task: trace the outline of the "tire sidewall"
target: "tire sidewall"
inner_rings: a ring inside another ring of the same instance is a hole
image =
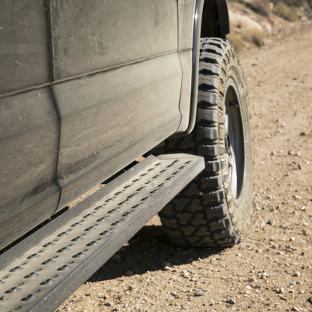
[[[229,46],[227,57],[228,63],[226,67],[226,78],[224,88],[223,111],[223,115],[225,112],[225,98],[228,87],[234,83],[234,87],[239,103],[239,107],[241,116],[244,140],[244,152],[245,156],[244,169],[244,175],[242,191],[239,197],[236,201],[229,199],[232,198],[230,184],[227,193],[228,201],[228,208],[235,228],[240,235],[245,234],[251,214],[252,190],[252,160],[251,131],[249,123],[248,101],[246,84],[238,57],[232,46]]]

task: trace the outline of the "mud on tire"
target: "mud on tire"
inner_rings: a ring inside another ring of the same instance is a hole
[[[212,247],[220,246],[225,247],[238,243],[248,228],[252,211],[252,163],[251,140],[247,102],[247,90],[242,70],[236,53],[227,40],[216,38],[203,38],[201,42],[199,62],[198,108],[195,128],[188,136],[167,140],[162,148],[162,153],[178,153],[183,152],[205,156],[205,170],[159,213],[164,230],[172,241],[181,246]]]

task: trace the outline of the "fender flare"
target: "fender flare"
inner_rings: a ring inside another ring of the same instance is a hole
[[[194,17],[193,40],[192,57],[192,88],[190,108],[190,121],[187,130],[182,134],[187,136],[193,129],[195,124],[196,118],[198,87],[198,76],[200,37],[215,37],[226,38],[226,36],[230,31],[229,14],[227,0],[196,0],[196,3]]]

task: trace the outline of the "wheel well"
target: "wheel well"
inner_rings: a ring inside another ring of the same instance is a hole
[[[205,0],[204,4],[202,16],[201,31],[201,37],[218,37],[225,38],[226,34],[230,33],[229,21],[229,17],[227,4],[227,0]]]

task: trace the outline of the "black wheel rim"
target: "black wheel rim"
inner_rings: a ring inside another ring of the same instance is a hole
[[[229,79],[227,86],[225,98],[224,130],[224,135],[226,154],[226,162],[228,170],[228,175],[230,187],[235,203],[238,201],[242,193],[244,184],[245,168],[245,157],[244,136],[240,105],[239,97],[238,95],[236,86],[233,79]]]

